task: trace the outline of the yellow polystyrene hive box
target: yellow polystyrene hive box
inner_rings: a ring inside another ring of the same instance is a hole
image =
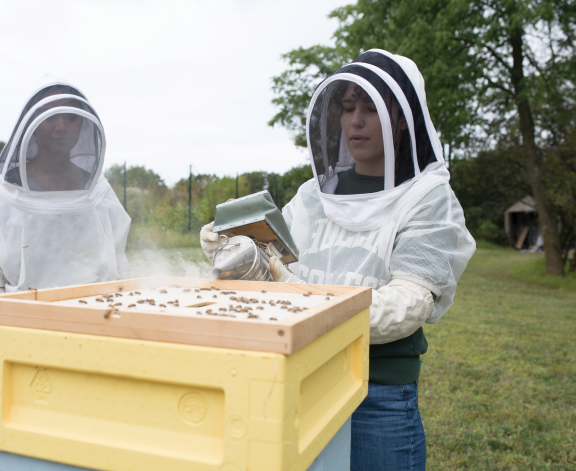
[[[58,307],[53,298],[89,296],[117,289],[109,283],[62,290],[49,290],[0,297],[1,424],[0,429],[0,450],[100,470],[164,470],[249,471],[306,470],[367,394],[370,291],[361,288],[329,287],[336,294],[332,300],[281,322],[249,321],[227,318],[204,318],[178,319],[177,329],[170,329],[170,315],[154,325],[148,314],[133,312],[110,316],[105,310]],[[274,284],[280,292],[325,292],[328,287]],[[264,283],[218,282],[219,288],[260,290]],[[149,283],[167,284],[174,279],[122,281],[127,291]],[[206,335],[204,345],[190,344],[184,334],[195,330]],[[178,280],[182,286],[206,286],[205,280]],[[230,348],[235,341],[249,348]],[[173,333],[175,341],[162,340]],[[206,346],[222,343],[228,346]]]

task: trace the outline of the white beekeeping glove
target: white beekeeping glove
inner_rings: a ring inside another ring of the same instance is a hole
[[[204,226],[203,226],[200,232],[200,241],[202,249],[212,263],[214,251],[220,246],[219,239],[219,234],[212,232],[214,222],[212,222]]]
[[[417,331],[429,317],[434,307],[434,300],[431,292],[426,288],[414,282],[403,279],[394,279],[387,285],[373,291],[372,302],[370,309],[370,344],[384,344],[407,337]]]
[[[274,282],[279,282],[299,284],[304,284],[305,282],[300,279],[293,274],[283,263],[278,257],[274,256],[270,258],[270,268],[271,272]]]

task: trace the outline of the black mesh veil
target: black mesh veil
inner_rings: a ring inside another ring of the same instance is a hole
[[[393,59],[389,56],[375,51],[367,51],[354,60],[353,63],[361,63],[372,64],[388,74],[399,86],[408,103],[413,117],[414,127],[414,133],[416,141],[416,152],[420,171],[422,171],[430,164],[437,161],[433,148],[426,124],[424,115],[418,95],[412,82],[401,66]]]
[[[354,167],[355,172],[358,161],[363,160],[369,146],[376,150],[369,151],[380,158],[381,171],[376,174],[382,175],[382,181],[389,180],[394,187],[414,177],[414,164],[410,132],[401,105],[394,94],[387,85],[370,71],[365,69],[355,71],[360,67],[349,67],[342,71],[351,73],[366,80],[373,87],[367,87],[364,80],[358,80],[349,74],[343,75],[341,81],[337,75],[321,90],[311,108],[308,127],[310,148],[321,189],[326,193],[334,193],[338,184],[338,175]],[[357,104],[366,110],[365,115],[369,120],[376,114],[379,119],[380,130],[371,130],[361,122],[350,122]],[[385,151],[387,146],[389,150],[386,159],[391,162],[385,163]],[[387,119],[382,119],[382,113],[386,113]],[[387,172],[392,174],[386,179]]]
[[[338,190],[346,171],[356,177],[356,169],[367,169],[367,160],[380,158],[382,167],[374,171],[374,166],[370,167],[374,182],[379,174],[383,182],[381,190],[394,188],[418,176],[429,164],[437,161],[417,92],[404,70],[391,58],[378,52],[367,52],[358,57],[354,62],[341,68],[325,80],[318,88],[313,97],[308,117],[308,137],[313,163],[321,190],[328,194],[339,194]],[[359,121],[350,121],[350,113],[355,113],[358,106],[363,109],[367,127]],[[369,122],[373,120],[375,111],[380,121],[381,132],[369,131]],[[383,140],[380,152],[377,145],[378,138]],[[344,104],[353,102],[349,107]]]
[[[9,141],[0,155],[0,166],[4,182],[29,191],[85,191],[91,189],[101,170],[104,154],[105,141],[102,126],[97,114],[78,90],[66,85],[53,85],[45,88],[34,95],[25,106]]]

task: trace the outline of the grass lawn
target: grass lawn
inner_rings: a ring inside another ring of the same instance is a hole
[[[424,357],[420,383],[420,406],[427,437],[429,470],[576,470],[576,278],[572,277],[554,282],[538,274],[543,265],[543,254],[522,254],[506,249],[484,249],[480,248],[472,259],[459,284],[454,305],[438,324],[424,327],[430,348]]]

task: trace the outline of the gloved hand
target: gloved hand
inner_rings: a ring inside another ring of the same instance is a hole
[[[202,249],[210,261],[212,263],[214,251],[220,246],[219,239],[219,234],[212,232],[214,222],[212,222],[204,226],[203,226],[200,232],[200,241]]]
[[[275,256],[270,258],[270,268],[271,272],[274,282],[281,282],[299,284],[304,284],[305,282],[295,276],[279,258]]]

